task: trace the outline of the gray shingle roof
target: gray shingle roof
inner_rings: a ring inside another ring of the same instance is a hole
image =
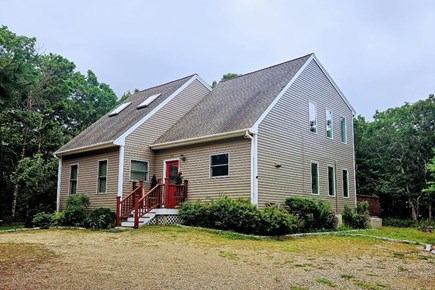
[[[190,139],[222,133],[236,131],[251,128],[258,119],[309,58],[313,55],[310,54],[299,58],[224,81],[218,83],[211,93],[207,96],[165,133],[156,140],[155,144],[165,143],[179,140]]]
[[[116,116],[109,117],[110,112],[102,117],[57,151],[56,154],[80,148],[108,142],[113,141],[150,112],[185,83],[194,76],[192,75],[174,81],[144,90],[134,94],[122,103],[131,102],[131,104]],[[135,108],[148,97],[159,93],[162,94],[146,108],[139,109]]]

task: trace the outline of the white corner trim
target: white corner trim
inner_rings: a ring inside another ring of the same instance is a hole
[[[193,81],[198,80],[200,81],[197,75],[195,75],[180,87],[171,95],[168,97],[161,103],[150,112],[137,122],[121,135],[113,142],[113,144],[118,145],[125,145],[125,140],[128,135],[129,135],[146,121],[159,111],[159,110],[167,104],[176,96],[182,91],[188,87]]]
[[[60,210],[60,203],[61,185],[62,167],[62,157],[58,158],[58,174],[57,187],[57,191],[56,208],[56,212],[59,212]]]
[[[355,207],[357,204],[357,198],[356,179],[356,161],[355,152],[355,148],[354,125],[354,120],[353,116],[351,120],[352,136],[352,141],[353,159],[353,177],[354,191]],[[349,193],[350,195],[350,190]]]
[[[313,54],[313,58],[316,63],[332,85],[333,85],[334,88],[341,97],[352,112],[353,114],[357,114],[355,110],[344,95],[332,78],[320,62],[317,57]]]
[[[251,147],[251,159],[252,165],[251,178],[252,198],[252,203],[258,207],[258,155],[258,134],[253,134],[253,137]]]
[[[195,74],[196,77],[198,81],[202,83],[209,91],[213,91],[212,90],[211,86],[202,79],[199,75]]]
[[[252,132],[256,134],[258,133],[258,127],[259,125],[274,107],[281,98],[298,77],[304,70],[308,65],[315,57],[313,53],[309,58],[304,64],[292,78],[285,87],[284,87],[273,101],[257,120],[254,124],[250,130]]]
[[[118,173],[118,183],[117,196],[122,197],[123,191],[123,186],[124,168],[124,152],[125,148],[124,145],[121,145],[120,147],[119,154]]]

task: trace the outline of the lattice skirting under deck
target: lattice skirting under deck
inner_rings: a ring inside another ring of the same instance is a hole
[[[177,215],[157,215],[146,224],[151,225],[166,225],[181,224],[181,218]]]

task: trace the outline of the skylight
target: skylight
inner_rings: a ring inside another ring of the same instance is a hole
[[[111,112],[109,113],[109,117],[118,115],[119,113],[131,104],[131,102],[126,102],[128,103],[124,103],[119,106]]]
[[[147,98],[147,99],[137,106],[137,109],[145,108],[146,107],[157,98],[162,94],[160,93],[153,95]]]

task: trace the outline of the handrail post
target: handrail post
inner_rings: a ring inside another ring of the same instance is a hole
[[[163,206],[166,207],[168,199],[169,182],[169,179],[167,178],[165,178],[164,192],[164,196],[163,198],[164,202]]]
[[[162,189],[161,191],[162,185],[162,180],[160,179],[158,179],[158,186],[159,184],[157,196],[158,200],[158,207],[162,207],[162,193],[161,195]]]
[[[144,193],[144,191],[143,180],[140,180],[139,183],[140,190],[140,194],[141,198],[143,197]]]
[[[135,203],[134,206],[134,229],[138,229],[139,221],[138,211],[139,207],[139,196],[138,192],[136,192],[134,198]]]
[[[116,219],[115,224],[116,226],[120,226],[120,214],[121,198],[120,196],[117,196],[116,207]]]

